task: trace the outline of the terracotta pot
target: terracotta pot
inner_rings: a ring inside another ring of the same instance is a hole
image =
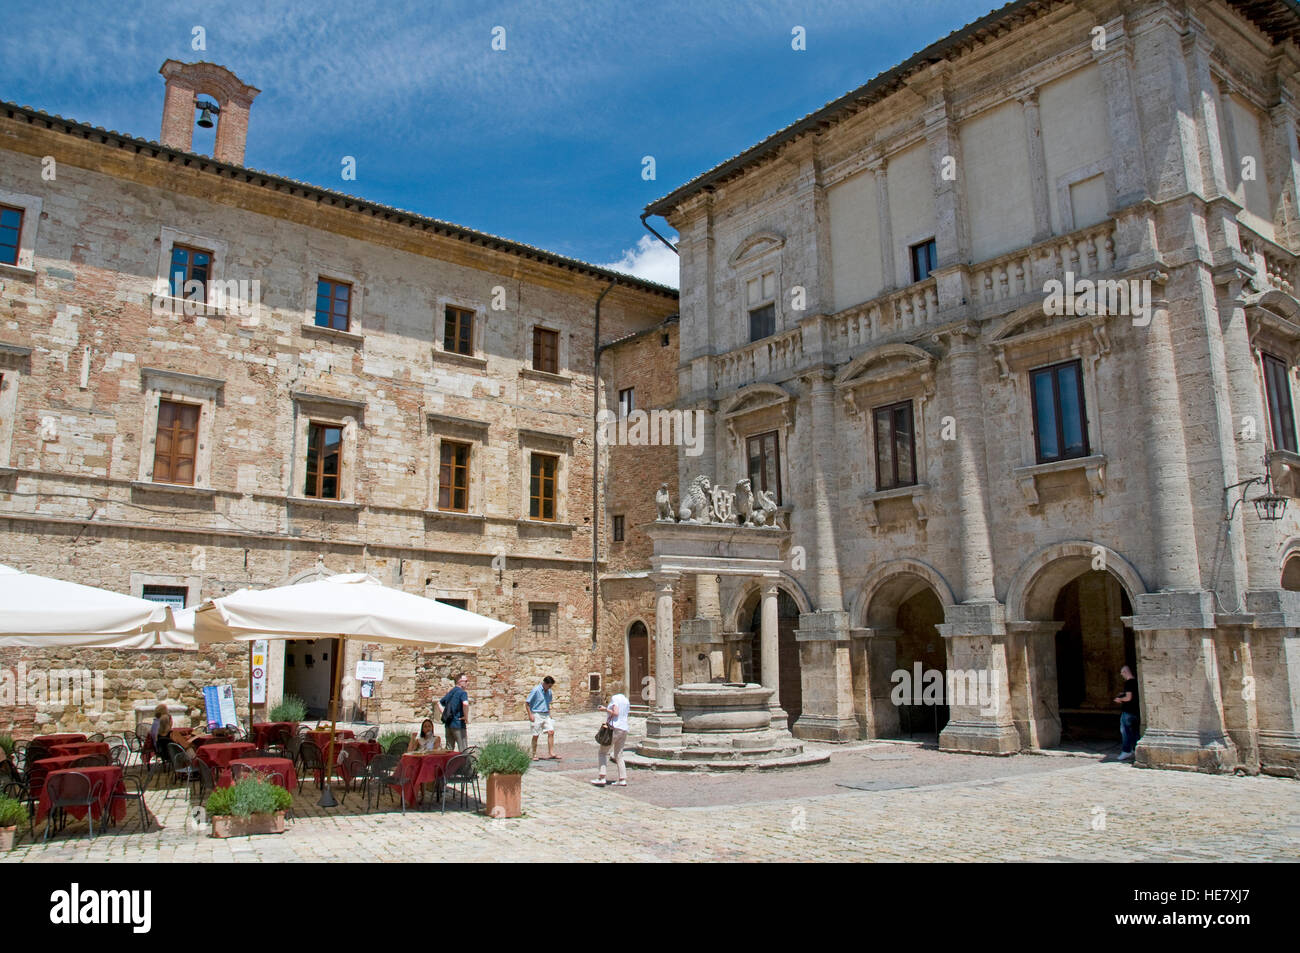
[[[488,776],[486,786],[486,798],[485,811],[489,817],[504,818],[518,817],[522,815],[521,800],[521,774],[501,774],[495,773]]]
[[[0,852],[11,850],[14,844],[16,827],[12,826],[8,827],[0,828]]]
[[[272,814],[254,814],[247,818],[225,815],[212,817],[212,836],[218,838],[285,833],[285,811],[278,811]]]

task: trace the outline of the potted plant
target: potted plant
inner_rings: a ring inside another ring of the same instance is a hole
[[[218,838],[268,833],[283,833],[285,829],[285,811],[291,806],[292,798],[288,791],[261,777],[245,776],[228,788],[218,788],[210,795],[206,804],[206,811],[212,823],[212,836]]]
[[[269,713],[269,721],[274,722],[290,722],[297,723],[302,721],[306,716],[306,706],[304,701],[297,696],[289,695],[283,697],[280,703],[273,707]]]
[[[481,749],[477,763],[479,772],[487,777],[485,810],[488,816],[496,818],[521,816],[521,778],[531,765],[531,754],[518,739],[512,735],[499,733],[491,735]]]
[[[12,760],[16,744],[12,734],[7,733],[0,733],[0,751],[3,751],[3,756],[0,760]]]
[[[21,802],[9,796],[0,795],[0,852],[8,851],[13,847],[17,825],[21,823],[27,819],[27,810]]]

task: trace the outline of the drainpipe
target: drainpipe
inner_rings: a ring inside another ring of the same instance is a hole
[[[591,581],[592,607],[592,627],[591,634],[593,649],[597,645],[598,615],[599,502],[600,498],[599,452],[600,446],[596,435],[599,424],[598,418],[602,385],[600,377],[600,318],[602,301],[615,285],[613,280],[599,295],[595,304],[593,350],[593,422],[592,445],[593,462],[592,469],[592,514],[591,518],[592,540]]]
[[[650,213],[641,214],[640,219],[644,227],[675,254],[680,254],[678,248],[670,242],[647,222]]]

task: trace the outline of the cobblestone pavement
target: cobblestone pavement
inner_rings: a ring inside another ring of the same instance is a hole
[[[46,844],[32,843],[25,832],[5,862],[168,861],[233,862],[334,861],[371,862],[459,860],[509,861],[890,860],[929,861],[994,860],[1086,861],[1206,860],[1300,860],[1300,782],[1268,777],[1240,778],[1145,770],[1092,758],[1022,756],[1000,758],[954,755],[909,743],[871,743],[834,749],[830,765],[789,771],[716,775],[632,772],[628,788],[592,787],[596,752],[583,724],[559,732],[561,761],[538,763],[523,779],[525,818],[493,821],[470,811],[402,811],[390,801],[368,815],[355,792],[328,814],[316,807],[317,789],[309,782],[295,801],[295,818],[284,835],[216,840],[186,826],[189,805],[180,790],[149,792],[148,806],[161,824],[142,833],[137,811],[118,828],[89,840],[80,821]]]

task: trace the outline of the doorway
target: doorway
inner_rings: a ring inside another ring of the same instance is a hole
[[[331,698],[337,684],[340,639],[335,638],[287,640],[285,647],[284,678],[284,696],[293,695],[302,699],[306,706],[308,719],[328,718]]]
[[[1057,692],[1063,746],[1078,744],[1090,747],[1099,742],[1114,743],[1118,736],[1118,709],[1113,699],[1122,686],[1119,671],[1126,664],[1137,674],[1136,640],[1132,629],[1125,625],[1121,617],[1133,614],[1129,597],[1115,576],[1103,570],[1093,570],[1078,576],[1061,588],[1056,600],[1054,615],[1062,624],[1055,637]]]
[[[795,632],[798,626],[799,607],[793,598],[782,588],[778,593],[778,704],[787,713],[789,726],[793,727],[802,710],[801,662]],[[748,658],[744,667],[746,682],[762,683],[761,656],[761,596],[756,594],[750,617],[750,634]]]
[[[648,710],[649,704],[650,671],[649,650],[649,639],[646,625],[638,620],[630,626],[627,636],[627,663],[628,679],[625,688],[633,710]]]

